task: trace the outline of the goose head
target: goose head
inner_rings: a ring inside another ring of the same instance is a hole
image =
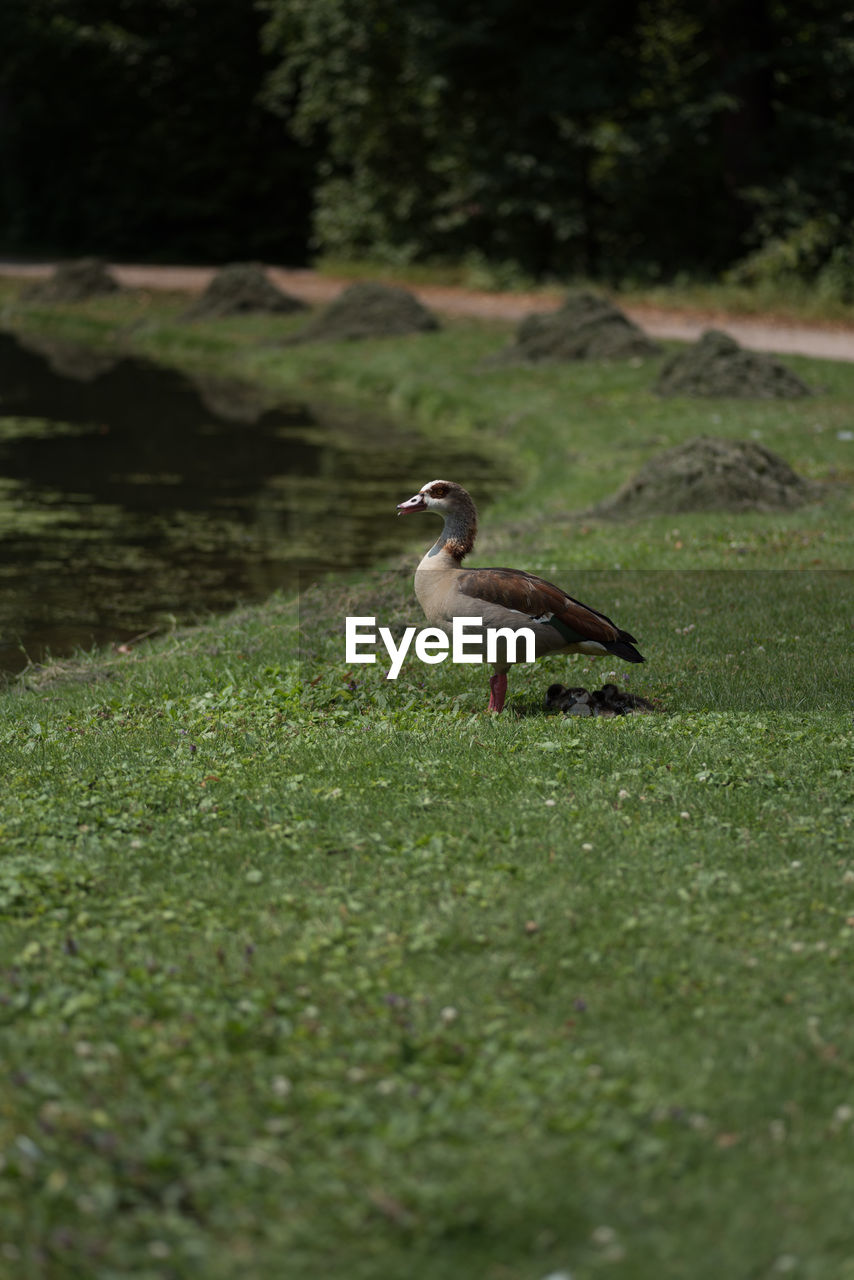
[[[467,520],[476,519],[476,510],[473,502],[467,491],[457,483],[445,480],[434,480],[424,485],[419,492],[397,506],[398,514],[407,514],[431,510],[444,517],[463,517]]]
[[[419,492],[397,506],[398,515],[428,511],[432,511],[444,519],[444,527],[434,551],[444,550],[458,563],[472,550],[477,532],[477,511],[474,503],[467,491],[457,483],[445,480],[434,480],[423,486]]]

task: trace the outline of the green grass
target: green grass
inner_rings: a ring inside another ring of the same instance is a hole
[[[171,302],[117,299],[52,314],[13,306],[6,323],[165,356],[187,367],[248,374],[268,387],[353,401],[496,449],[512,482],[484,516],[476,563],[509,562],[547,573],[636,632],[649,662],[617,674],[664,704],[665,714],[614,720],[548,718],[538,710],[549,682],[600,684],[607,665],[560,658],[512,672],[507,713],[489,718],[483,670],[407,663],[398,682],[385,681],[382,665],[346,668],[341,630],[346,611],[420,623],[400,566],[215,619],[119,655],[88,654],[27,675],[0,699],[0,1015],[4,1068],[0,1097],[0,1274],[29,1277],[294,1277],[537,1280],[553,1272],[643,1280],[853,1276],[854,1061],[850,985],[854,916],[850,567],[852,530],[850,414],[854,367],[791,359],[821,395],[788,404],[659,402],[648,392],[655,365],[480,372],[503,331],[466,322],[414,341],[293,349],[263,345],[291,321],[177,327]],[[616,528],[570,514],[602,497],[657,449],[704,431],[760,438],[809,476],[833,483],[825,504],[778,515],[677,516]],[[392,503],[432,477],[404,475]]]

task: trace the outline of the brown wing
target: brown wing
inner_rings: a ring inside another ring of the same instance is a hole
[[[564,627],[574,639],[598,641],[604,645],[620,640],[633,640],[627,633],[623,632],[605,615],[567,595],[563,590],[541,578],[521,571],[504,568],[485,568],[464,570],[459,579],[459,590],[466,595],[488,601],[519,612],[531,618],[548,622],[555,618],[562,625],[557,628],[564,635]]]

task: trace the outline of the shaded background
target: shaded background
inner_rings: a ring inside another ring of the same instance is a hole
[[[611,282],[732,274],[746,280],[800,278],[831,296],[854,301],[854,10],[834,0],[582,0],[567,6],[535,6],[521,0],[264,0],[5,0],[0,10],[0,253],[93,253],[152,260],[219,261],[252,257],[297,266],[314,255],[369,256],[393,263],[470,260],[538,277],[576,274]]]

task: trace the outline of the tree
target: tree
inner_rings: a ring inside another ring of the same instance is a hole
[[[632,60],[628,42],[600,5],[532,6],[517,0],[498,0],[488,6],[468,0],[414,0],[403,7],[392,0],[271,0],[265,41],[282,59],[267,85],[270,102],[297,100],[296,127],[303,138],[317,140],[322,153],[316,224],[317,241],[329,251],[379,251],[392,259],[464,254],[475,246],[492,259],[512,259],[542,271],[559,259],[595,271],[601,252],[593,170],[602,122],[618,117],[632,85]],[[635,10],[634,0],[614,6],[628,20]],[[620,126],[616,125],[605,146],[619,146]]]
[[[530,270],[615,276],[628,272],[718,271],[743,253],[782,213],[794,183],[798,217],[828,200],[841,223],[851,215],[850,196],[832,183],[828,151],[843,141],[851,157],[852,16],[841,14],[834,0],[750,0],[582,0],[570,6],[540,6],[519,0],[407,0],[268,0],[265,46],[280,59],[267,84],[270,103],[296,102],[296,128],[321,151],[315,229],[317,246],[332,252],[379,253],[392,260],[462,255],[475,249],[493,260],[511,260]]]
[[[41,246],[55,249],[145,253],[199,259],[258,256],[301,261],[305,255],[314,160],[256,100],[268,66],[259,48],[260,16],[246,0],[220,0],[213,6],[191,0],[4,0],[0,14],[0,211],[6,248]]]

